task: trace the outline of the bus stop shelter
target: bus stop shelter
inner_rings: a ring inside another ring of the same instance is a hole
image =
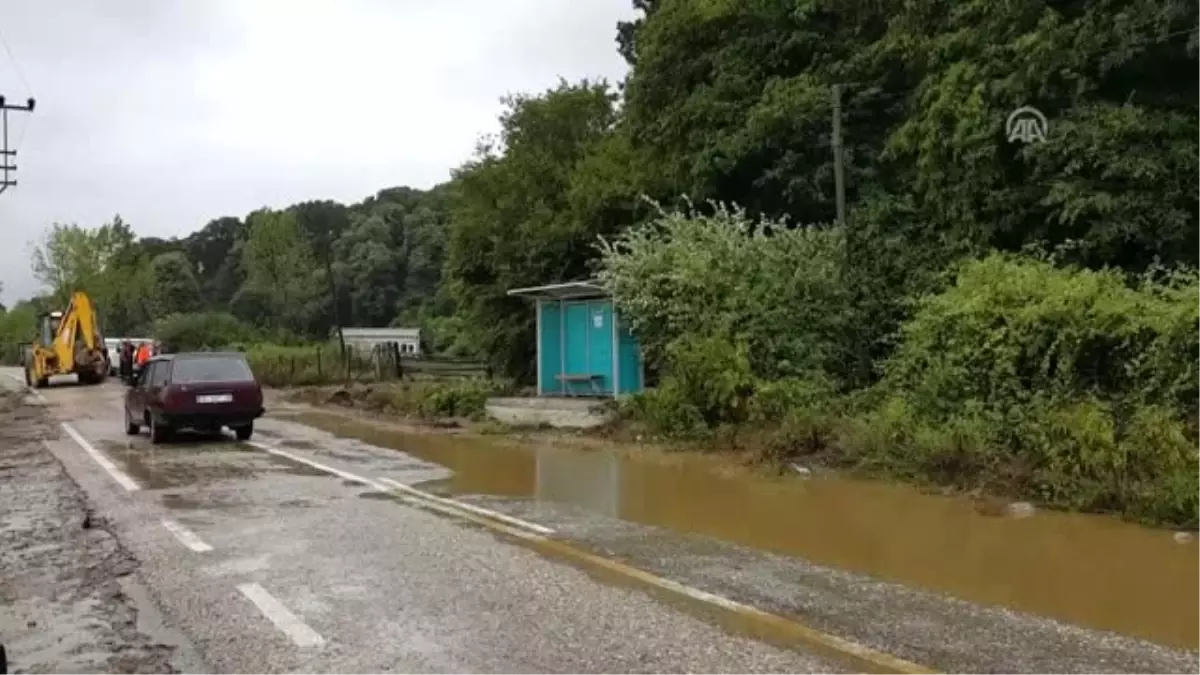
[[[509,290],[507,295],[532,299],[535,305],[536,321],[536,341],[537,391],[539,396],[579,396],[612,397],[641,392],[644,386],[644,372],[640,346],[626,323],[622,322],[610,295],[597,280],[588,280]]]

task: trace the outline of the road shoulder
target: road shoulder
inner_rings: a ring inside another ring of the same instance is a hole
[[[92,508],[87,496],[45,444],[55,431],[43,407],[27,402],[28,395],[7,381],[0,386],[0,511],[6,515],[0,526],[0,600],[7,610],[0,614],[0,638],[6,649],[10,669],[16,672],[180,672],[187,669],[205,670],[180,652],[178,638],[154,618],[156,612],[136,574],[137,562],[122,545],[103,516]]]

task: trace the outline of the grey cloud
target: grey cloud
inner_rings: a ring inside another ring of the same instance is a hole
[[[434,3],[393,0],[28,0],[0,3],[0,31],[39,101],[33,116],[13,115],[13,139],[21,137],[19,185],[0,196],[0,300],[8,303],[37,291],[28,266],[28,244],[54,221],[97,226],[119,212],[142,236],[186,235],[214,217],[311,198],[356,200],[385,186],[404,184],[426,187],[449,177],[449,170],[468,156],[478,134],[494,130],[502,94],[545,89],[562,77],[623,77],[625,67],[614,49],[615,23],[633,13],[628,0],[450,0]],[[19,99],[28,95],[13,63],[0,51],[0,94]]]

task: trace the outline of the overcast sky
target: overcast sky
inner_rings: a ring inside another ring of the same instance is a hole
[[[0,35],[12,54],[0,47],[0,93],[11,101],[37,97],[34,114],[10,113],[10,145],[18,147],[19,185],[0,194],[0,301],[9,304],[38,290],[29,270],[29,246],[54,221],[97,227],[118,213],[142,236],[185,235],[221,215],[241,216],[262,205],[281,207],[300,200],[328,198],[350,203],[391,185],[427,187],[449,178],[449,171],[469,156],[480,133],[496,131],[501,95],[544,90],[563,78],[622,77],[626,69],[615,48],[615,24],[633,14],[628,0],[5,0],[0,3]]]

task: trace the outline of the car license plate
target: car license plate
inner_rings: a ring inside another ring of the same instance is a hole
[[[196,398],[197,403],[203,404],[214,403],[227,403],[232,401],[232,394],[216,394],[214,395],[198,395]]]

